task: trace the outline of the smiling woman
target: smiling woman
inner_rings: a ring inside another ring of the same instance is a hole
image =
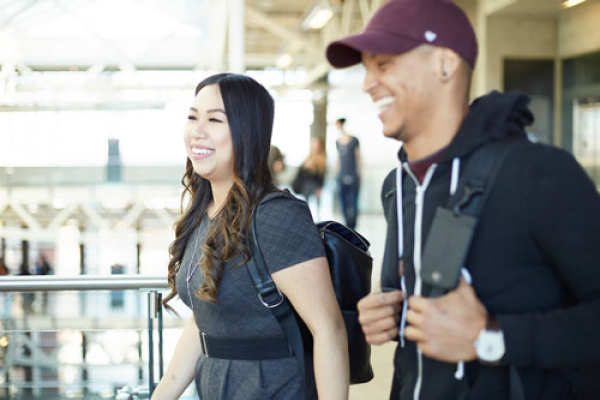
[[[184,132],[184,140],[187,157],[183,198],[190,197],[189,205],[175,226],[176,239],[170,247],[169,283],[172,290],[164,304],[177,295],[193,310],[194,316],[183,331],[168,369],[154,393],[153,399],[176,399],[194,379],[200,398],[213,399],[291,399],[313,399],[317,397],[332,399],[346,399],[348,394],[348,377],[347,340],[345,328],[334,293],[322,243],[306,203],[282,196],[263,202],[264,195],[276,191],[268,166],[268,157],[274,117],[274,102],[266,89],[249,77],[232,74],[219,74],[203,80],[197,87]],[[306,355],[307,366],[300,366],[271,310],[261,303],[245,265],[251,257],[246,241],[250,234],[247,229],[256,218],[256,235],[272,279],[311,331],[314,340],[313,353]]]

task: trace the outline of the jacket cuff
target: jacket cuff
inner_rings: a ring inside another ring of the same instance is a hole
[[[534,319],[532,315],[497,315],[498,321],[504,337],[506,352],[501,364],[512,365],[519,367],[525,367],[533,364],[534,352]]]

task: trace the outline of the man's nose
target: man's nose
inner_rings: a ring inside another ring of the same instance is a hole
[[[374,89],[377,85],[377,80],[375,74],[367,69],[363,83],[363,87],[362,88],[365,93],[368,93]]]

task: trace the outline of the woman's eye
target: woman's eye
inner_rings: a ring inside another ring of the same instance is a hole
[[[216,118],[210,118],[209,120],[210,122],[221,123],[222,121]]]
[[[382,61],[378,62],[378,66],[379,68],[383,68],[389,64],[389,61],[385,60],[387,61]]]
[[[189,115],[188,118],[188,120],[197,120],[197,118],[195,116],[191,115]]]

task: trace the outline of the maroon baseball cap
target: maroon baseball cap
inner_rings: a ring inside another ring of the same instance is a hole
[[[373,16],[362,33],[355,35],[330,43],[326,51],[326,55],[331,65],[337,68],[348,67],[361,62],[361,52],[367,52],[377,54],[397,54],[405,52],[423,44],[427,44],[451,49],[463,58],[474,69],[477,56],[477,42],[473,28],[463,11],[450,0],[391,0],[377,11]]]

